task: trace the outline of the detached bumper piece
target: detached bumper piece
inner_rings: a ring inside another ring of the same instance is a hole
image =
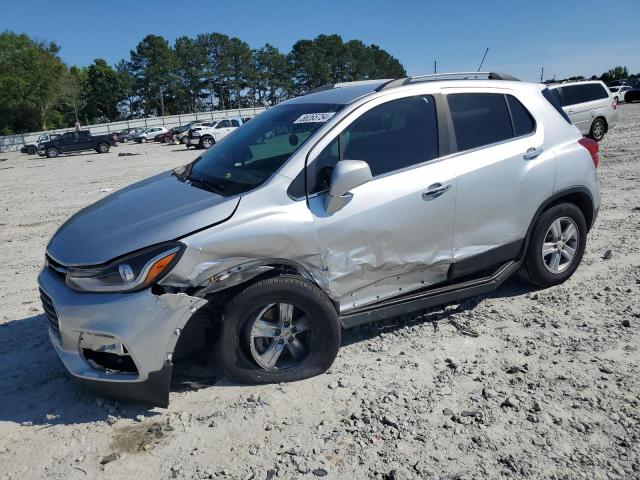
[[[167,364],[161,370],[149,373],[147,380],[140,382],[111,382],[100,380],[93,380],[77,377],[69,373],[70,377],[77,383],[99,395],[121,400],[144,403],[164,408],[168,407],[169,401],[169,392],[171,381],[173,365]]]

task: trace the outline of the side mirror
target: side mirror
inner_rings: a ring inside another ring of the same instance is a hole
[[[329,191],[325,198],[325,209],[328,214],[332,214],[338,211],[346,205],[352,197],[351,190],[359,186],[372,180],[372,174],[369,166],[365,161],[357,160],[341,160],[336,164],[332,173]]]

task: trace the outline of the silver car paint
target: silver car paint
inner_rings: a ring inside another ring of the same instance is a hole
[[[200,228],[222,222],[231,216],[238,204],[239,198],[226,198],[191,186],[179,181],[169,171],[133,184],[102,199],[72,216],[53,236],[47,248],[48,254],[56,261],[66,266],[83,265],[98,265],[147,246],[181,237]]]
[[[288,265],[321,287],[336,303],[341,312],[444,280],[451,262],[490,250],[514,239],[523,238],[535,210],[552,193],[566,187],[585,186],[592,194],[596,209],[599,205],[598,181],[588,152],[576,143],[580,135],[539,94],[541,86],[514,82],[473,81],[426,82],[373,93],[372,84],[321,92],[289,102],[350,103],[323,126],[263,185],[241,196],[220,201],[215,194],[182,185],[212,199],[213,215],[194,215],[186,225],[166,235],[165,240],[181,237],[173,234],[180,230],[186,249],[179,262],[161,282],[164,286],[185,287],[199,286],[208,291],[224,289],[271,267]],[[307,156],[311,161],[342,129],[365,112],[382,102],[412,95],[455,91],[487,91],[514,94],[532,112],[538,123],[536,134],[492,146],[437,159],[414,167],[381,176],[352,190],[353,200],[331,217],[323,212],[323,196],[292,200],[286,193],[291,181],[304,169]],[[195,310],[207,302],[200,297],[177,294],[155,295],[148,290],[124,295],[92,294],[72,292],[62,281],[45,268],[38,279],[41,286],[54,300],[60,319],[62,343],[53,342],[71,374],[109,381],[141,381],[169,361],[179,332]],[[111,336],[122,342],[130,352],[141,374],[134,379],[91,369],[77,353],[80,332],[92,332]],[[112,254],[87,250],[80,263],[69,250],[63,257],[73,264],[97,264]],[[420,194],[435,182],[450,183],[452,187],[444,195],[425,202]],[[529,147],[542,148],[544,153],[531,161],[522,157]],[[57,260],[64,247],[56,239],[48,248]],[[116,241],[137,234],[130,230]],[[144,236],[137,242],[155,243]],[[225,218],[223,223],[199,230]]]

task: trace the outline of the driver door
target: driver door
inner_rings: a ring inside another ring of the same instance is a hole
[[[308,205],[312,213],[329,289],[332,297],[338,300],[342,312],[396,296],[446,280],[452,257],[456,188],[456,178],[451,163],[454,159],[440,160],[438,124],[434,96],[422,95],[380,102],[362,114],[330,141],[322,141],[310,155],[307,170]],[[371,181],[353,189],[351,200],[334,214],[327,213],[324,202],[333,166],[339,159],[362,160],[369,164],[373,177]]]

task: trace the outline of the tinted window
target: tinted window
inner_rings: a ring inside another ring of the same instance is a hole
[[[570,85],[561,87],[562,91],[562,106],[568,106],[591,101],[608,98],[609,95],[601,84],[581,84],[579,85]]]
[[[511,116],[513,123],[513,128],[515,136],[526,135],[532,133],[535,129],[535,124],[533,118],[520,101],[511,95],[506,95],[507,100],[511,114]]]
[[[561,106],[561,102],[560,95],[557,89],[551,89],[547,88],[542,90],[542,94],[546,99],[567,122],[567,123],[571,123],[570,119],[564,111]]]
[[[332,170],[340,157],[339,151],[343,151],[343,159],[367,161],[374,177],[379,175],[411,166],[436,158],[438,154],[438,137],[435,104],[432,96],[420,96],[391,101],[376,107],[365,113],[348,126],[341,135],[323,150],[309,169],[309,178],[311,182],[309,193],[327,190]]]
[[[231,126],[231,122],[228,120],[221,120],[216,127],[217,128],[227,128]]]
[[[453,121],[455,134],[459,150],[467,150],[509,139],[513,137],[513,132],[507,104],[504,95],[500,94],[472,93],[450,94],[447,98]]]
[[[231,126],[234,127],[239,127],[240,125],[239,121],[237,120],[232,120],[231,122]]]

